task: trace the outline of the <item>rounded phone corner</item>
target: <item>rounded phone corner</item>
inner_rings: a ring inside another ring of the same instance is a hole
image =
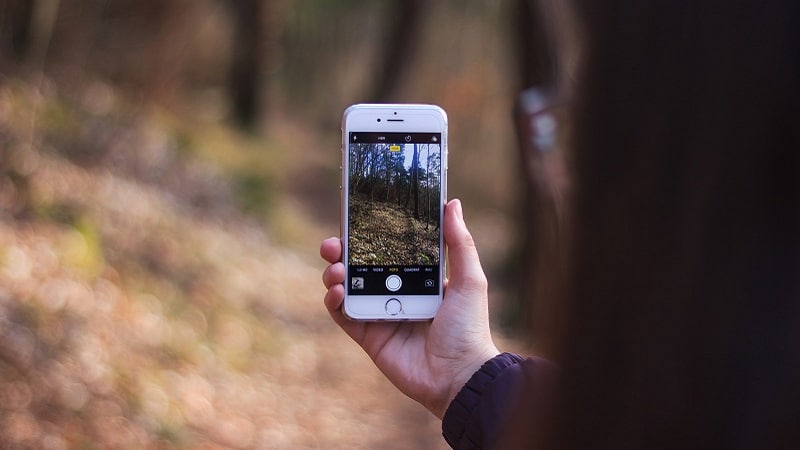
[[[347,301],[344,301],[341,310],[344,317],[349,320],[353,321],[357,321],[360,320],[353,313],[353,312],[349,310]]]
[[[341,306],[341,310],[344,316],[348,319],[352,320],[356,320],[356,318],[353,312],[347,295],[346,295],[343,301]]]

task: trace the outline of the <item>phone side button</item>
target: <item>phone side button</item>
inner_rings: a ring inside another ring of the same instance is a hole
[[[390,315],[394,316],[399,314],[402,310],[402,304],[397,298],[392,298],[387,301],[385,305],[386,312]]]

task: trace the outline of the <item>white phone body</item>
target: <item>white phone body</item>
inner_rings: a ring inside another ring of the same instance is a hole
[[[433,105],[411,104],[357,104],[345,109],[342,124],[342,209],[341,236],[343,247],[343,261],[346,270],[343,312],[351,320],[428,320],[434,317],[442,301],[445,254],[442,224],[446,196],[447,156],[447,116],[443,109]]]

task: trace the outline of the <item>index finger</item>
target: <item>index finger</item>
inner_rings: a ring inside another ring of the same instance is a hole
[[[330,263],[334,263],[340,261],[342,256],[342,251],[341,240],[337,237],[331,237],[322,241],[320,248],[320,253],[321,257]]]

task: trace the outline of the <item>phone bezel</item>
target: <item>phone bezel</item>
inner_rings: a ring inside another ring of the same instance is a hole
[[[348,107],[344,112],[342,121],[341,172],[341,216],[340,233],[343,250],[342,260],[345,266],[345,284],[350,278],[348,260],[349,256],[348,241],[348,215],[349,211],[348,198],[349,191],[348,174],[349,169],[348,152],[349,132],[380,132],[393,133],[414,132],[423,133],[430,132],[441,133],[441,150],[440,225],[443,220],[445,203],[447,198],[447,159],[448,149],[447,126],[447,116],[444,110],[436,105],[418,104],[359,104]],[[439,293],[434,295],[348,295],[347,285],[342,309],[346,317],[354,320],[381,321],[429,320],[434,317],[442,301],[446,256],[442,226],[439,228],[439,245],[440,257],[438,278]],[[391,299],[398,299],[403,307],[400,313],[393,315],[387,312],[386,303]]]

